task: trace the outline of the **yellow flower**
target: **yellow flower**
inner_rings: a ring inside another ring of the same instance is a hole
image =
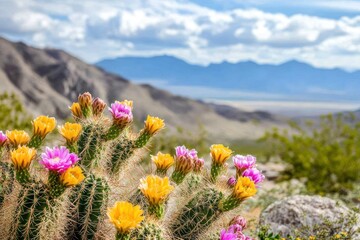
[[[154,135],[155,134],[163,128],[164,128],[165,125],[164,120],[157,117],[155,117],[148,115],[146,120],[145,123],[145,131],[149,133],[150,135]]]
[[[56,121],[55,118],[51,117],[44,116],[40,116],[35,119],[32,121],[34,131],[34,135],[39,136],[44,139],[46,135],[55,129],[56,125]]]
[[[21,146],[16,149],[12,151],[11,152],[11,159],[16,169],[24,169],[28,168],[32,160],[35,158],[36,154],[36,150],[32,148],[29,148],[25,146]]]
[[[116,202],[113,208],[109,208],[107,214],[109,218],[111,223],[113,223],[118,231],[122,234],[126,234],[130,232],[134,228],[138,227],[144,218],[143,213],[143,209],[142,211],[139,205],[135,206],[128,202],[120,201],[122,202]]]
[[[82,130],[82,126],[80,124],[76,123],[70,123],[68,122],[63,125],[64,126],[59,126],[58,129],[60,133],[67,141],[67,142],[72,143],[76,142],[78,139]]]
[[[244,200],[255,195],[257,191],[255,183],[249,178],[247,177],[239,177],[235,186],[234,187],[233,192],[233,196],[237,198],[239,200]]]
[[[158,170],[163,171],[167,171],[174,163],[174,158],[169,154],[164,154],[160,152],[157,152],[159,153],[155,156],[151,156],[152,161],[154,162]]]
[[[129,100],[125,100],[120,102],[119,101],[116,102],[119,102],[121,104],[129,106],[131,108],[133,108],[133,101]]]
[[[69,186],[74,186],[80,183],[84,180],[85,176],[84,176],[80,167],[78,166],[74,166],[76,167],[71,167],[66,170],[65,172],[60,175],[60,181],[66,186],[71,187]]]
[[[30,140],[30,136],[25,131],[21,130],[13,130],[11,131],[6,131],[6,135],[8,139],[8,140],[11,144],[15,146],[22,145],[26,145]]]
[[[232,150],[225,146],[221,144],[215,144],[210,147],[210,152],[213,162],[217,164],[224,164],[227,159],[231,156],[232,152]]]
[[[316,237],[314,236],[309,236],[309,240],[316,240]]]
[[[79,103],[78,102],[74,102],[69,108],[71,111],[73,116],[77,118],[81,118],[82,116],[82,111]]]
[[[166,177],[162,178],[154,175],[150,175],[145,178],[141,179],[140,182],[141,182],[139,188],[144,195],[148,200],[151,205],[158,205],[163,203],[174,188],[172,185],[171,187],[168,177]]]

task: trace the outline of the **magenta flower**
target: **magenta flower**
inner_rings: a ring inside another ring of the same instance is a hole
[[[188,156],[188,152],[189,150],[184,146],[178,146],[175,148],[176,154],[176,156],[177,158],[186,157]]]
[[[247,156],[239,155],[235,155],[233,158],[233,162],[237,170],[240,174],[247,169],[254,167],[256,162],[256,157],[255,157],[251,155],[245,155]]]
[[[0,132],[0,147],[4,145],[7,140],[7,138],[6,134],[4,134],[1,130]]]
[[[235,177],[233,177],[233,176],[229,178],[227,182],[227,185],[230,187],[234,187],[237,181]]]
[[[41,160],[38,162],[41,164],[46,168],[51,171],[55,171],[59,173],[63,173],[64,172],[70,167],[76,163],[79,159],[77,155],[73,153],[70,153],[68,149],[66,147],[62,146],[60,147],[55,147],[52,149],[47,147],[44,153],[41,154]]]
[[[110,105],[112,106],[110,107],[109,108],[109,112],[110,111],[116,124],[121,126],[124,127],[129,123],[132,122],[133,118],[132,109],[129,105],[116,101]]]
[[[194,149],[190,149],[192,150],[188,150],[188,156],[193,159],[194,159],[198,158],[197,153],[198,152]]]
[[[236,233],[229,231],[225,229],[223,229],[220,234],[220,240],[238,240],[238,237]]]
[[[243,234],[242,230],[243,230],[242,226],[238,224],[232,224],[234,225],[230,225],[227,229],[223,229],[220,234],[220,240],[252,240],[252,238]]]
[[[251,169],[246,169],[242,174],[243,177],[247,177],[251,179],[255,184],[261,183],[265,178],[265,177],[258,169],[254,168],[249,168]]]

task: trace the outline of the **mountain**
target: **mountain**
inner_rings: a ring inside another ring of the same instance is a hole
[[[258,95],[256,100],[267,100],[275,99],[303,101],[349,101],[360,100],[359,90],[360,88],[360,71],[353,72],[349,72],[339,69],[319,69],[307,64],[296,61],[290,61],[279,65],[259,64],[250,61],[234,63],[224,62],[217,64],[211,64],[207,66],[193,65],[174,57],[166,56],[158,56],[154,57],[121,57],[113,59],[106,59],[97,63],[98,66],[110,72],[118,74],[120,73],[124,76],[131,79],[147,80],[160,80],[165,81],[167,85],[174,86],[199,86],[216,89],[225,89],[232,90],[236,89],[246,92],[263,93],[263,95]],[[236,98],[247,99],[245,95]]]
[[[174,95],[170,93],[145,84],[141,85],[134,84],[122,77],[107,72],[84,62],[61,50],[53,49],[40,49],[31,47],[21,42],[16,43],[0,38],[0,92],[7,91],[17,93],[34,115],[43,114],[59,117],[63,119],[70,116],[67,107],[77,99],[78,94],[87,91],[91,92],[95,96],[101,97],[109,103],[115,100],[130,99],[134,100],[134,115],[136,119],[141,120],[145,119],[147,114],[158,116],[165,119],[169,130],[173,131],[179,126],[195,134],[201,123],[213,137],[232,138],[254,138],[259,136],[268,128],[275,125],[282,125],[273,115],[257,115],[232,108],[227,108],[225,112],[220,110],[220,106],[205,103]],[[262,122],[255,125],[251,119],[255,119]]]

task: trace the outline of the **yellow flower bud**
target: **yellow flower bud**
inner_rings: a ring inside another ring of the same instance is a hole
[[[234,187],[232,195],[239,200],[242,201],[246,199],[255,195],[257,191],[256,185],[255,184],[250,178],[246,177],[239,177],[235,186]]]
[[[148,200],[151,205],[158,205],[164,203],[167,198],[174,188],[172,185],[171,187],[168,177],[161,178],[161,177],[153,175],[150,175],[145,178],[141,179],[140,182],[141,182],[139,188],[144,195]]]
[[[65,172],[60,175],[60,180],[64,185],[68,187],[77,185],[83,181],[85,177],[82,172],[81,168],[78,166],[74,166],[76,167],[71,167],[66,170]]]
[[[148,115],[146,120],[145,123],[145,131],[151,135],[153,135],[157,133],[159,131],[164,128],[165,125],[164,120],[157,117],[155,117]]]
[[[82,126],[80,124],[76,123],[70,123],[68,122],[63,125],[64,126],[59,126],[58,129],[60,134],[65,138],[67,142],[71,144],[75,143],[78,139],[82,130]]]
[[[143,212],[139,205],[135,206],[128,202],[122,201],[120,202],[116,202],[114,206],[114,207],[108,209],[108,210],[107,214],[111,223],[113,223],[119,233],[123,234],[127,234],[133,229],[138,227],[143,220],[144,219]]]
[[[14,146],[22,145],[26,145],[30,140],[30,136],[25,131],[21,130],[14,130],[10,131],[6,131],[6,135],[8,139],[9,142]]]
[[[223,165],[227,159],[231,156],[232,152],[232,150],[225,146],[221,144],[215,144],[210,147],[210,154],[214,163],[221,165]]]
[[[55,118],[51,117],[44,116],[40,116],[35,119],[32,121],[33,127],[34,135],[39,136],[42,138],[45,138],[47,134],[54,130],[56,126],[56,122]]]
[[[79,103],[78,102],[74,102],[69,108],[71,111],[73,116],[77,118],[82,118],[83,114],[82,116],[82,111]]]
[[[159,153],[155,156],[151,156],[152,161],[153,161],[159,171],[167,171],[174,163],[174,158],[169,154],[164,154],[160,152],[157,152]]]
[[[10,156],[11,154],[11,159],[16,169],[27,169],[30,165],[31,161],[35,158],[36,154],[36,150],[32,148],[29,148],[25,146],[21,146],[16,149],[12,151],[11,150]]]

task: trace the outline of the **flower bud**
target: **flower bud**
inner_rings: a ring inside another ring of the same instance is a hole
[[[93,115],[98,116],[100,116],[103,112],[106,106],[106,104],[102,99],[97,97],[93,100],[92,105]]]

